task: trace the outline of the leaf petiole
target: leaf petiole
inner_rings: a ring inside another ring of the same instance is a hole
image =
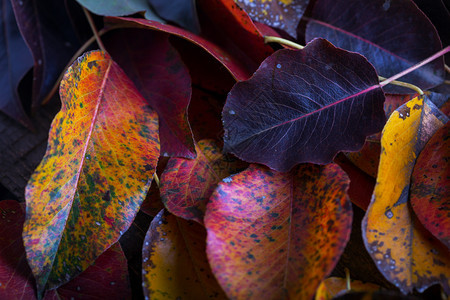
[[[154,177],[153,177],[158,188],[160,187],[160,181],[158,176],[156,172],[154,173]]]
[[[95,24],[89,11],[84,7],[83,6],[83,10],[85,14],[91,28],[91,29],[93,32],[98,45],[103,52],[107,53],[106,49],[103,43],[100,38],[99,34],[96,28]]]
[[[404,87],[411,89],[415,91],[420,95],[422,95],[425,93],[420,88],[414,85],[404,82],[394,80],[389,83],[391,84]],[[380,84],[386,80],[386,78],[381,76],[378,76],[379,80],[380,80]]]
[[[282,45],[290,46],[291,47],[296,49],[300,49],[300,50],[304,48],[305,47],[289,40],[283,38],[272,36],[264,36],[264,42],[267,43],[272,43],[270,42],[278,43]]]

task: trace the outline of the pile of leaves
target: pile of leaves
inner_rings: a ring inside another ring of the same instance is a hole
[[[428,288],[438,283],[437,294],[450,295],[449,146],[449,69],[443,58],[449,50],[449,11],[441,1],[381,0],[290,0],[106,1],[84,0],[71,1],[3,0],[1,8],[0,111],[23,126],[18,137],[1,124],[2,140],[9,154],[21,158],[29,154],[13,150],[19,142],[30,144],[29,153],[36,153],[37,142],[31,138],[39,126],[49,131],[46,155],[35,155],[40,163],[28,180],[26,187],[17,194],[3,181],[11,200],[0,200],[0,299],[124,299],[144,297],[158,299],[327,299],[361,291],[353,297],[381,297],[413,294],[422,298]],[[372,263],[384,277],[364,284],[352,269],[349,278],[330,277],[348,243],[362,238],[369,261],[358,268],[365,273]],[[39,121],[39,114],[60,101],[61,107],[51,124]],[[365,211],[362,224],[353,219],[353,211]],[[8,158],[2,156],[2,174],[15,171],[6,167]],[[13,200],[25,194],[25,203]]]

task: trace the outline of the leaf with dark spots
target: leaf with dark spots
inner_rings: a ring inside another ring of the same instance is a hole
[[[297,38],[297,27],[308,5],[309,0],[277,0],[273,1],[259,0],[247,1],[249,0],[237,0],[237,2],[249,15],[252,19],[270,26],[284,30],[290,35],[295,38]]]
[[[92,51],[79,58],[67,71],[62,81],[60,91],[62,106],[61,111],[56,115],[50,130],[47,152],[26,187],[27,214],[24,226],[23,238],[29,264],[37,281],[38,293],[42,294],[46,288],[55,288],[75,277],[93,263],[96,258],[118,240],[131,224],[149,188],[159,155],[158,120],[156,113],[147,109],[147,103],[117,64],[113,62],[109,56],[99,51]],[[154,166],[153,170],[146,171],[144,166],[148,164]],[[86,66],[92,61],[98,62],[90,69]],[[110,201],[102,200],[109,190]]]
[[[145,19],[161,22],[165,21],[157,16],[150,6],[147,0],[133,0],[121,1],[99,0],[75,0],[80,4],[85,7],[89,10],[98,15],[105,16],[121,16],[132,15],[138,13],[144,13]]]
[[[153,220],[145,238],[143,249],[143,285],[144,295],[152,300],[161,298],[170,299],[226,299],[225,295],[211,271],[205,252],[206,242],[206,230],[196,222],[183,220],[162,210]]]
[[[2,16],[0,20],[0,67],[2,71],[0,74],[0,87],[2,92],[0,94],[0,111],[6,114],[10,117],[18,121],[23,125],[32,128],[31,122],[25,112],[17,90],[20,82],[33,65],[32,57],[30,52],[21,35],[16,23],[10,0],[2,0],[0,3],[0,15]]]
[[[353,0],[318,0],[315,5],[306,29],[306,42],[318,37],[324,37],[338,47],[363,54],[373,64],[379,75],[387,78],[408,68],[439,51],[442,47],[439,37],[434,27],[429,20],[417,7],[411,0],[404,0],[389,1],[381,0],[369,0],[365,1]],[[428,89],[442,83],[445,75],[443,59],[440,58],[402,77],[402,81],[416,85],[423,89]],[[414,93],[411,89],[404,88],[393,85],[388,85],[383,88],[388,92],[403,93]]]
[[[349,179],[337,165],[331,164],[324,166],[304,164],[287,173],[280,173],[259,165],[251,165],[248,169],[221,182],[208,203],[205,218],[205,225],[208,232],[207,247],[208,256],[213,272],[230,299],[284,299],[310,299],[314,294],[319,283],[331,272],[338,260],[350,236],[352,217],[352,207],[347,195]]]
[[[80,42],[77,38],[73,27],[67,12],[65,2],[57,0],[49,1],[27,0],[13,0],[12,3],[19,28],[28,46],[32,53],[34,61],[32,97],[32,105],[34,109],[37,109],[53,87],[55,82],[62,72],[73,55],[80,46]]]
[[[449,166],[450,158],[450,123],[448,122],[434,134],[425,146],[418,158],[414,168],[411,180],[411,204],[415,213],[425,228],[450,249],[450,192],[449,188],[450,176],[450,170]]]
[[[202,224],[206,205],[218,182],[227,177],[244,169],[249,165],[233,157],[222,154],[220,148],[214,140],[203,140],[198,142],[196,149],[197,154],[197,158],[193,160],[178,158],[171,158],[168,163],[166,168],[161,177],[161,184],[160,188],[162,200],[169,212],[179,217],[189,220],[194,220]]]
[[[194,143],[187,117],[187,111],[191,95],[191,83],[188,71],[181,60],[177,52],[170,44],[168,40],[168,34],[151,30],[129,28],[125,29],[115,30],[103,38],[106,48],[115,61],[120,65],[127,75],[134,83],[141,94],[156,111],[159,117],[161,153],[165,156],[173,156],[191,158],[195,157]]]
[[[440,283],[446,292],[450,291],[448,279],[450,268],[450,255],[447,248],[429,233],[420,223],[417,218],[412,212],[409,201],[410,179],[417,156],[433,133],[447,122],[447,117],[440,112],[432,102],[420,97],[411,100],[392,113],[382,133],[381,145],[382,149],[376,184],[371,203],[367,211],[362,224],[363,237],[366,248],[380,271],[388,280],[406,294],[415,289],[421,292],[435,283]]]
[[[262,163],[277,171],[287,171],[297,163],[308,162],[323,164],[329,163],[339,151],[357,151],[362,147],[366,136],[381,131],[386,119],[383,110],[384,95],[378,84],[378,78],[375,71],[365,58],[358,54],[339,49],[323,39],[315,39],[302,50],[291,50],[285,49],[278,51],[264,61],[251,79],[236,84],[230,92],[223,110],[224,138],[224,150],[233,153],[245,161]]]
[[[158,22],[140,19],[119,17],[106,17],[105,22],[110,25],[121,24],[133,27],[161,31],[183,38],[193,43],[207,51],[225,67],[236,80],[245,80],[251,76],[252,70],[248,70],[243,64],[244,63],[234,58],[227,52],[212,42],[183,29],[170,25],[162,24]]]
[[[148,1],[157,14],[166,20],[171,21],[192,32],[196,34],[200,34],[200,27],[197,15],[196,9],[195,0],[174,0],[170,1],[162,0],[148,0]]]
[[[381,287],[375,284],[371,283],[367,283],[357,280],[350,280],[351,291],[347,289],[347,278],[329,277],[321,282],[316,292],[315,300],[331,300],[338,296],[340,296],[352,292],[361,292],[376,291],[381,290]]]

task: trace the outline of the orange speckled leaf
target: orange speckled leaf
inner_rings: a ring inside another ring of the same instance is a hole
[[[432,134],[445,123],[447,118],[430,102],[419,97],[411,100],[392,113],[383,131],[381,140],[382,150],[377,180],[371,203],[367,211],[362,224],[363,238],[367,249],[381,273],[405,294],[411,292],[414,288],[421,292],[431,285],[440,282],[448,294],[449,290],[450,256],[448,250],[423,227],[412,212],[409,202],[410,177],[418,154]]]
[[[367,283],[357,280],[351,280],[351,289],[347,291],[347,280],[344,278],[334,277],[330,277],[321,282],[316,292],[315,300],[330,300],[337,296],[339,296],[350,292],[361,291],[377,291],[381,289],[381,287],[375,284],[371,283]]]
[[[450,121],[446,125],[439,129],[428,142],[420,154],[415,165],[411,180],[411,204],[416,214],[423,225],[436,237],[450,249],[450,191],[449,187],[450,179]]]
[[[146,102],[120,68],[108,55],[100,51],[92,51],[81,56],[67,71],[61,83],[60,91],[62,108],[53,121],[49,136],[47,152],[28,183],[26,190],[26,220],[24,226],[23,238],[29,264],[36,279],[39,295],[47,288],[55,288],[68,281],[91,265],[99,255],[119,239],[131,224],[149,188],[156,166],[159,155],[158,122],[157,115],[147,106]]]
[[[349,184],[349,179],[336,163],[323,166],[308,164],[303,164],[288,173],[277,172],[259,165],[252,165],[241,173],[224,179],[210,198],[205,215],[205,225],[208,231],[207,248],[208,258],[214,274],[229,297],[233,299],[311,299],[319,283],[331,272],[338,260],[349,238],[352,220],[352,208],[346,192]]]
[[[189,220],[194,220],[202,224],[206,205],[217,184],[220,180],[244,169],[248,164],[240,161],[233,157],[227,155],[223,155],[220,148],[214,140],[201,140],[196,147],[197,159],[171,158],[161,178],[161,186],[160,188],[162,201],[170,212],[179,217]]]
[[[225,295],[211,271],[205,252],[206,232],[204,228],[196,222],[184,220],[162,210],[153,220],[147,233],[143,247],[143,288],[146,299],[226,299]]]

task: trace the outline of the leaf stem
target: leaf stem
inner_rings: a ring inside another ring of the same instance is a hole
[[[346,287],[347,291],[350,291],[351,289],[351,283],[350,272],[348,268],[345,268],[346,282]]]
[[[393,80],[395,81],[390,82],[390,84],[405,87],[411,89],[415,91],[420,95],[422,95],[425,93],[420,88],[414,85],[404,82]],[[378,76],[380,81],[381,81],[380,84],[386,80],[388,80],[384,77],[380,76]]]
[[[445,69],[449,74],[450,72],[450,67],[446,64],[444,64]]]
[[[160,186],[160,181],[158,176],[156,172],[156,170],[154,174],[154,179],[156,184],[159,189]]]
[[[95,24],[89,11],[84,7],[83,6],[83,10],[85,14],[91,28],[91,29],[93,32],[98,45],[103,52],[107,53],[106,49],[103,43],[100,38],[99,34],[96,28]]]
[[[300,49],[300,50],[304,48],[305,47],[289,40],[283,38],[272,36],[264,36],[264,42],[266,43],[275,42],[280,44],[289,46],[296,49]]]

